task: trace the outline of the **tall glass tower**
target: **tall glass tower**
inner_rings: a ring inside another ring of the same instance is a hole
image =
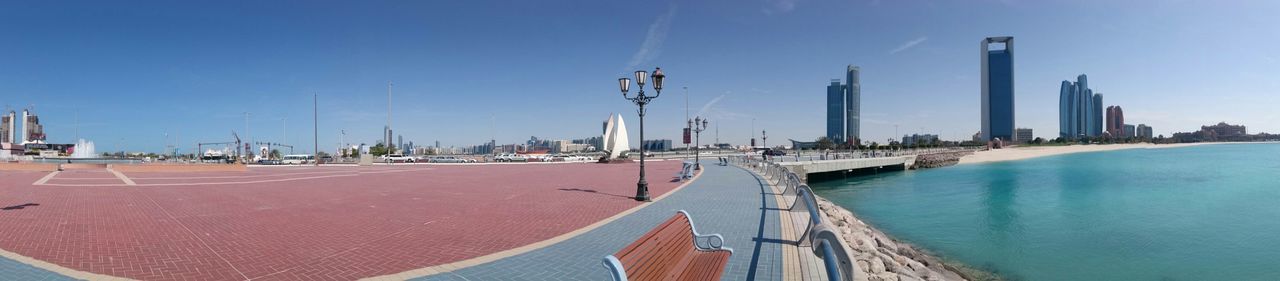
[[[1060,138],[1072,139],[1101,136],[1105,123],[1104,114],[1106,110],[1103,106],[1101,93],[1094,93],[1088,86],[1088,80],[1086,74],[1080,74],[1075,82],[1064,80],[1061,85],[1060,92],[1060,103],[1059,110]]]
[[[860,67],[848,64],[844,88],[845,92],[845,98],[847,115],[845,121],[846,124],[845,137],[841,143],[860,140]]]
[[[988,37],[981,41],[981,85],[982,89],[981,102],[981,136],[984,141],[989,141],[998,138],[1005,141],[1012,141],[1015,127],[1014,112],[1014,56],[1013,37],[1006,36],[1002,37]],[[1002,43],[1005,47],[1001,50],[989,50],[991,43]]]
[[[827,89],[827,128],[826,137],[836,143],[843,143],[845,134],[845,117],[846,115],[843,86],[841,84],[839,79],[833,79]]]
[[[1096,93],[1092,99],[1092,110],[1091,114],[1093,120],[1095,120],[1094,124],[1090,128],[1090,136],[1101,136],[1103,131],[1103,126],[1105,122],[1104,117],[1103,98],[1102,93]]]

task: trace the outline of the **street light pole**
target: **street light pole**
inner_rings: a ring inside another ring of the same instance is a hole
[[[687,87],[683,87],[685,94],[686,98],[685,103],[686,101],[686,119],[689,119],[690,115],[689,114],[689,94],[688,89]],[[690,152],[689,147],[690,149],[689,145],[686,140],[684,140],[682,135],[682,141],[684,141],[686,145],[686,159],[688,158],[687,157]],[[691,127],[686,127],[686,129],[691,129]],[[643,139],[642,142],[643,144]]]
[[[689,124],[695,134],[695,170],[701,170],[700,161],[700,133],[706,130],[709,124],[709,120],[698,117],[693,120],[691,120]]]
[[[645,178],[645,149],[643,144],[644,140],[644,126],[645,106],[652,100],[660,96],[665,76],[659,68],[655,68],[654,72],[650,75],[646,72],[642,70],[635,71],[634,75],[638,89],[636,97],[628,97],[627,93],[629,89],[631,80],[625,77],[618,80],[621,92],[624,98],[631,101],[638,106],[638,113],[640,121],[640,138],[641,142],[640,151],[640,164],[639,179],[637,183],[637,192],[634,199],[637,201],[650,201],[647,182]],[[653,87],[657,94],[653,96],[645,96],[643,89],[645,79],[650,77],[653,79]]]

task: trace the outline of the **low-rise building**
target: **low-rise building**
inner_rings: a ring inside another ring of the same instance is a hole
[[[1151,127],[1144,124],[1141,124],[1137,125],[1136,133],[1137,137],[1142,138],[1150,139],[1153,138],[1153,131]]]
[[[1033,139],[1033,130],[1030,128],[1016,128],[1015,131],[1015,143],[1030,143]]]
[[[658,140],[645,140],[641,143],[646,151],[669,151],[672,147],[672,140],[668,139],[662,139]]]

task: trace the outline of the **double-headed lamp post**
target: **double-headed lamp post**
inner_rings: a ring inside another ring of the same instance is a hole
[[[695,134],[695,170],[701,170],[700,161],[700,132],[704,131],[708,127],[709,121],[700,117],[697,117],[693,120],[688,121],[691,129]]]
[[[660,96],[665,76],[659,68],[656,68],[651,75],[645,71],[641,70],[635,71],[634,75],[638,89],[636,97],[628,97],[627,94],[629,90],[631,79],[625,77],[618,79],[621,92],[624,98],[631,101],[639,107],[638,112],[640,123],[640,138],[641,142],[640,151],[640,166],[639,177],[635,199],[637,201],[650,201],[647,183],[645,176],[644,118],[645,114],[645,105]],[[658,94],[651,96],[646,96],[643,89],[647,77],[652,77],[653,81],[653,88]]]

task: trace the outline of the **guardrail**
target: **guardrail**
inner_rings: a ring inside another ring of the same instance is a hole
[[[895,150],[891,149],[871,150],[857,150],[853,151],[845,150],[834,150],[827,152],[809,150],[798,152],[791,150],[787,151],[790,155],[774,156],[769,157],[771,160],[777,162],[787,162],[834,160],[888,157],[942,153],[970,151],[980,150],[978,148],[964,147],[942,147],[940,148],[920,148]]]
[[[729,158],[729,162],[762,173],[773,184],[783,187],[782,195],[795,195],[795,200],[785,209],[789,211],[796,211],[798,207],[802,207],[809,213],[809,218],[796,243],[801,246],[811,246],[814,250],[814,254],[823,258],[828,280],[835,281],[853,280],[853,275],[857,266],[852,262],[836,227],[825,221],[810,187],[801,181],[800,177],[785,167],[771,162],[765,161],[758,156],[735,156]]]

